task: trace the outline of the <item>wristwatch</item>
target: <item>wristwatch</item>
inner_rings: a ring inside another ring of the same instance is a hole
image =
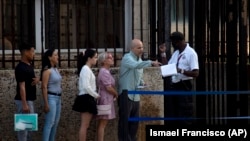
[[[184,69],[181,69],[181,74],[184,74]]]

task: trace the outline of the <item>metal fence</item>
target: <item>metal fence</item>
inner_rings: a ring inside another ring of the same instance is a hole
[[[196,0],[170,0],[168,1],[161,0],[157,1],[151,1],[150,8],[151,9],[150,16],[151,31],[150,35],[152,58],[155,54],[152,52],[157,52],[157,45],[165,41],[168,47],[172,46],[166,40],[169,35],[172,31],[182,31],[190,45],[195,49],[198,54],[200,74],[195,83],[195,89],[198,91],[242,91],[249,89],[249,75],[250,77],[249,62],[250,59],[249,54],[249,36],[250,30],[249,22],[250,16],[249,12],[250,3],[246,0],[222,0],[218,1],[214,0],[206,0],[202,1]],[[242,123],[246,123],[248,120],[229,121],[220,119],[213,119],[209,117],[223,116],[249,116],[248,107],[249,96],[245,94],[243,95],[236,93],[233,95],[209,95],[195,96],[196,102],[196,117],[208,117],[206,123],[211,124]],[[167,53],[170,58],[172,50],[169,48]],[[169,90],[166,86],[164,90]],[[157,14],[157,18],[153,16]]]
[[[125,51],[124,34],[125,30],[124,23],[124,11],[125,2],[122,0],[106,0],[102,1],[96,0],[63,0],[59,1],[55,0],[36,0],[32,1],[26,0],[0,0],[1,13],[0,11],[1,18],[0,23],[1,26],[0,31],[1,43],[0,47],[1,55],[1,68],[14,68],[18,60],[19,53],[18,48],[19,44],[24,41],[34,44],[36,48],[36,57],[34,63],[39,66],[43,52],[49,48],[53,48],[58,49],[60,58],[59,62],[59,66],[69,68],[74,68],[77,54],[84,49],[89,48],[95,48],[98,52],[105,51],[109,51],[113,53],[115,58],[119,60]]]

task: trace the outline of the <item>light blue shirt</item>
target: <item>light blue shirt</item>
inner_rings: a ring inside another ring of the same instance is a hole
[[[143,81],[142,76],[143,78],[143,68],[145,68],[151,66],[152,60],[142,61],[142,59],[138,57],[131,51],[130,52],[125,54],[122,59],[120,68],[119,77],[119,94],[123,93],[122,92],[122,90],[126,90],[133,91],[137,89],[137,88]],[[128,96],[130,100],[137,101],[141,100],[140,99],[140,96],[137,94],[129,94]]]
[[[51,71],[50,76],[48,82],[48,87],[47,85],[48,92],[57,93],[62,93],[61,83],[62,79],[62,77],[57,69],[58,68],[51,67],[50,69]]]

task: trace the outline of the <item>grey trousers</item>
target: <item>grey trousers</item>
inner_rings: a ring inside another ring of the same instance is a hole
[[[118,137],[119,141],[125,141],[122,136],[124,134],[122,133],[124,129],[122,121],[126,118],[126,117],[122,116],[122,114],[124,111],[124,106],[120,104],[123,103],[120,101],[125,100],[119,97],[118,100],[119,109],[119,113],[118,130]],[[140,102],[138,101],[133,101],[128,98],[128,115],[127,117],[139,117]],[[125,140],[128,141],[137,141],[137,139],[136,137],[139,124],[139,122],[137,121],[132,121],[134,122],[129,121],[128,124],[128,134],[127,136],[128,140]]]
[[[24,130],[26,131],[17,131],[17,135],[18,141],[32,141],[31,134],[32,136],[32,131],[28,131]],[[17,109],[17,113],[22,113],[22,101],[20,100],[15,100],[15,102]],[[32,101],[27,101],[27,103],[30,109],[30,113],[34,113],[34,102]]]

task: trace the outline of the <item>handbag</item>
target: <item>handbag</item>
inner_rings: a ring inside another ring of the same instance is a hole
[[[108,105],[97,105],[97,115],[107,115],[111,114],[111,105],[110,104]]]
[[[34,114],[15,114],[14,117],[14,130],[17,131],[27,130],[32,131],[38,131],[38,116],[35,112]]]

